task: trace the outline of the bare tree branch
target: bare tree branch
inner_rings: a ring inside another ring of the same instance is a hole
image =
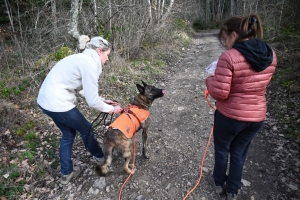
[[[15,32],[14,28],[13,19],[11,12],[11,10],[7,1],[8,0],[3,0],[5,1],[5,5],[7,10],[9,19],[11,26],[12,31],[13,33]],[[18,49],[20,53],[21,60],[23,71],[25,70],[24,68],[24,64],[23,57],[20,44],[19,43],[15,34],[13,34],[14,41],[17,45]]]

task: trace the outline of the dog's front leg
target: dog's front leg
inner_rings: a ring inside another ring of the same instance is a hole
[[[142,149],[142,153],[144,158],[149,159],[150,157],[148,156],[147,147],[148,130],[148,129],[150,125],[151,121],[150,117],[148,117],[148,118],[144,123],[143,125],[142,123],[142,130],[143,128],[142,135],[142,142],[143,144]]]
[[[148,153],[147,150],[147,143],[148,133],[148,129],[143,129],[142,136],[143,144],[142,149],[142,153],[144,158],[149,159]]]

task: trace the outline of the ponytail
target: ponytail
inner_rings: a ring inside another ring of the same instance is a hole
[[[232,32],[236,32],[238,36],[239,37],[237,41],[248,39],[260,38],[263,39],[263,32],[261,18],[258,16],[260,15],[252,14],[246,17],[238,16],[236,16],[232,17],[226,20],[220,30],[219,35],[218,33],[219,40],[221,40],[222,34],[225,33],[229,36]]]
[[[241,24],[241,34],[239,39],[246,39],[246,38],[250,39],[259,38],[263,39],[263,32],[261,20],[259,16],[254,14],[252,14],[244,18]]]

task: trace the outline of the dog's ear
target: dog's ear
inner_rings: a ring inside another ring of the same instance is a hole
[[[140,93],[144,93],[145,88],[139,84],[136,84],[136,86]]]
[[[147,85],[143,80],[142,80],[141,80],[145,88]]]

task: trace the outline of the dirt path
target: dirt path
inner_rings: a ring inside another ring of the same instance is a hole
[[[137,170],[126,185],[122,193],[122,199],[152,200],[163,199],[181,199],[194,187],[199,177],[200,165],[213,123],[213,110],[208,105],[204,97],[205,81],[206,76],[205,67],[219,57],[223,49],[215,36],[216,31],[209,31],[197,34],[192,43],[187,49],[183,49],[181,57],[166,73],[163,80],[158,81],[155,85],[167,90],[167,94],[162,98],[155,101],[151,109],[152,113],[152,124],[150,130],[148,150],[149,150],[150,160],[146,160],[141,157],[141,135],[138,134],[136,166]],[[281,199],[297,199],[299,192],[297,184],[297,178],[290,179],[280,171],[273,161],[280,158],[273,149],[278,147],[278,141],[284,142],[276,127],[276,121],[268,117],[263,128],[253,142],[247,159],[243,176],[243,186],[238,199],[250,200]],[[95,175],[91,162],[86,164],[81,163],[86,169],[76,180],[66,186],[56,188],[56,195],[60,190],[60,196],[52,195],[56,199],[90,199],[113,200],[118,199],[120,188],[127,176],[122,171],[123,159],[115,156],[108,176],[100,178]],[[207,172],[213,168],[213,145],[211,141],[205,162],[201,183],[187,199],[202,200],[223,199],[214,194],[213,190],[206,180]]]

